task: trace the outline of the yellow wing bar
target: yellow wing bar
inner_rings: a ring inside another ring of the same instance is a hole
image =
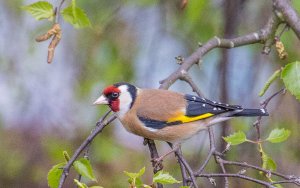
[[[182,123],[186,123],[195,121],[210,117],[214,115],[215,114],[209,113],[204,113],[206,114],[202,114],[198,116],[190,117],[187,116],[183,114],[173,117],[169,119],[168,119],[167,123],[175,122],[177,121],[181,121]]]

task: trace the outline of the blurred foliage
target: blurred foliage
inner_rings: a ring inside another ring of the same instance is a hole
[[[161,25],[164,38],[173,37],[183,45],[186,50],[183,55],[190,54],[197,48],[198,42],[204,42],[215,36],[223,36],[224,17],[222,15],[222,5],[225,1],[190,0],[184,9],[180,8],[181,1],[137,0],[89,1],[77,0],[77,5],[84,10],[92,22],[92,27],[80,30],[69,29],[69,24],[63,24],[62,46],[57,49],[58,53],[64,48],[63,61],[56,64],[72,64],[75,70],[73,92],[79,105],[75,108],[87,109],[88,101],[99,94],[104,85],[120,81],[134,82],[138,73],[136,60],[139,53],[147,44],[141,44],[139,35],[147,31],[135,28],[137,18],[145,11],[152,10],[151,14],[160,14],[159,23],[151,27]],[[62,124],[50,122],[46,131],[42,127],[41,122],[42,115],[33,117],[30,121],[23,122],[21,118],[16,117],[13,123],[7,124],[5,115],[0,113],[0,187],[47,187],[47,173],[52,166],[62,161],[62,151],[66,150],[71,155],[89,133],[94,124],[87,124],[95,121],[105,108],[94,109],[95,115],[84,118],[83,122],[71,121],[71,127],[64,129]],[[149,154],[147,147],[130,148],[121,143],[113,130],[121,128],[114,125],[106,127],[104,132],[97,136],[90,149],[90,159],[98,184],[105,187],[122,187],[127,186],[127,178],[122,171],[138,171],[142,166],[146,166],[146,171],[142,178],[143,182],[152,182],[152,173]],[[264,151],[276,161],[278,171],[288,174],[292,172],[299,175],[300,171],[299,166],[300,161],[299,140],[300,105],[294,97],[288,93],[271,103],[269,109],[270,117],[264,119],[261,128],[263,137],[267,138],[269,134],[274,128],[279,127],[290,130],[292,134],[286,142],[276,144],[268,143],[264,144]],[[260,90],[272,73],[288,63],[299,60],[299,52],[300,44],[293,32],[289,30],[280,37],[288,54],[288,59],[280,60],[274,47],[269,57],[260,55],[262,45],[257,45],[230,50],[241,63],[232,68],[240,71],[244,69],[249,69],[251,75],[240,73],[238,77],[249,76],[248,80],[242,85],[250,88],[246,96],[239,87],[238,92],[230,91],[232,95],[239,95],[239,102],[258,106],[257,92],[250,84],[255,83]],[[238,25],[238,35],[244,34],[255,31],[265,23],[270,12],[270,4],[263,1],[246,1],[245,6],[240,16],[241,21]],[[1,1],[1,5],[6,12],[10,24],[20,25],[24,27],[30,27],[26,34],[28,43],[25,50],[40,48],[38,44],[32,42],[35,34],[44,30],[44,25],[30,25],[28,19],[21,17],[26,14],[19,8],[30,2],[19,0],[9,1]],[[15,85],[14,81],[18,76],[19,71],[27,70],[32,64],[22,69],[15,64],[24,65],[22,60],[33,56],[35,50],[31,50],[27,57],[21,57],[17,63],[5,56],[10,53],[0,52],[1,74],[8,75],[8,82],[15,87],[13,95],[27,96],[20,92],[26,84]],[[214,96],[218,91],[218,84],[212,88],[216,80],[209,80],[209,75],[215,79],[217,75],[215,71],[210,71],[208,64],[217,65],[220,51],[206,55],[200,74],[196,68],[195,80],[201,85],[207,83],[207,92]],[[246,161],[250,164],[262,165],[261,157],[256,145],[245,142],[242,146],[232,147],[226,157],[230,160]],[[208,144],[204,143],[192,144],[189,140],[183,145],[187,161],[191,161],[191,166],[198,167],[204,160],[207,154]],[[256,136],[255,131],[252,127],[253,118],[232,120],[231,132],[243,131],[247,133],[247,138],[254,140]],[[164,161],[165,170],[178,179],[180,171],[176,165],[176,159],[172,156]],[[237,179],[229,182],[232,187],[255,187],[253,183]],[[280,83],[275,81],[266,92],[265,96],[269,96],[274,91],[281,87]],[[67,187],[74,186],[73,178],[78,178],[73,169],[67,181]],[[210,172],[219,171],[218,167],[212,159],[206,170]],[[214,187],[206,181],[199,181],[201,187]],[[158,62],[168,66],[162,66],[157,70],[173,68],[166,62]],[[159,148],[161,154],[169,149],[162,143]],[[72,120],[81,114],[72,114],[63,118]],[[247,170],[247,174],[262,178],[260,174]],[[300,1],[294,0],[295,8],[300,12]],[[7,38],[16,36],[16,31],[5,34]],[[88,186],[97,185],[87,179],[83,179]],[[12,100],[17,109],[19,100]],[[68,55],[74,58],[72,62],[68,62]],[[221,141],[217,130],[216,141]],[[158,38],[161,33],[157,33],[153,41]],[[233,171],[237,169],[228,167],[228,171]],[[132,19],[128,14],[135,14]],[[174,54],[170,61],[179,54]],[[158,40],[158,47],[162,41]],[[41,61],[38,57],[34,61]],[[128,142],[132,141],[128,135]],[[161,75],[161,80],[166,75]],[[220,67],[213,67],[214,70]]]

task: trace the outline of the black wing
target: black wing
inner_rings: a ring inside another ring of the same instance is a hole
[[[195,116],[204,115],[202,114],[210,113],[214,115],[220,114],[225,112],[239,110],[243,110],[243,108],[241,106],[237,105],[231,105],[223,103],[212,101],[208,99],[202,98],[195,96],[187,94],[185,96],[186,102],[187,100],[186,116],[191,116],[189,117]]]

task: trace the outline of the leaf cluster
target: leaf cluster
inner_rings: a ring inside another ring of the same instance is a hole
[[[83,9],[79,8],[76,4],[76,0],[72,0],[72,1],[71,5],[70,5],[59,12],[62,16],[64,20],[72,25],[76,28],[82,28],[91,26],[90,20],[86,14]],[[40,20],[47,19],[52,22],[57,13],[55,13],[53,5],[46,1],[39,1],[32,4],[25,6],[21,7],[30,13],[35,19]]]
[[[262,143],[266,142],[275,143],[280,143],[285,141],[290,136],[291,132],[290,130],[287,130],[283,128],[279,129],[280,128],[275,128],[277,129],[272,130],[267,138],[257,141],[248,140],[244,132],[240,131],[234,133],[228,136],[223,138],[228,144],[233,145],[237,145],[241,144],[245,142],[253,143],[258,145],[259,151],[261,154],[262,164],[262,168],[263,168],[267,170],[275,171],[277,166],[275,162],[263,149]]]
[[[270,77],[263,88],[262,89],[259,94],[259,96],[263,96],[270,86],[276,79],[280,77],[283,81],[284,84],[286,88],[291,94],[295,96],[298,101],[300,101],[300,63],[299,61],[295,61],[286,65],[286,66],[280,69],[275,71]]]
[[[154,174],[151,185],[145,184],[142,182],[141,177],[145,172],[145,167],[144,167],[137,173],[133,173],[125,171],[124,172],[128,177],[128,181],[130,185],[130,187],[143,188],[153,188],[155,183],[166,184],[174,184],[182,182],[177,180],[174,177],[167,172],[165,171],[159,171],[155,174]],[[179,188],[185,188],[188,186],[182,186]]]
[[[61,176],[62,175],[64,166],[66,165],[70,158],[67,152],[65,150],[63,153],[65,160],[66,161],[53,166],[48,173],[47,179],[48,181],[48,186],[51,188],[57,188],[59,185],[59,183]],[[80,158],[73,163],[73,166],[77,173],[86,178],[92,181],[97,182],[97,179],[96,179],[92,169],[92,167],[89,160],[85,158]],[[76,179],[74,179],[74,182],[78,187],[83,188],[101,188],[101,186],[95,186],[89,187],[85,184]]]

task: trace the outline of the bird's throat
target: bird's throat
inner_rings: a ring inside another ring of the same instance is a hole
[[[112,111],[114,112],[118,112],[120,110],[119,106],[120,108],[120,102],[118,98],[117,100],[115,100],[111,101],[109,105]]]

